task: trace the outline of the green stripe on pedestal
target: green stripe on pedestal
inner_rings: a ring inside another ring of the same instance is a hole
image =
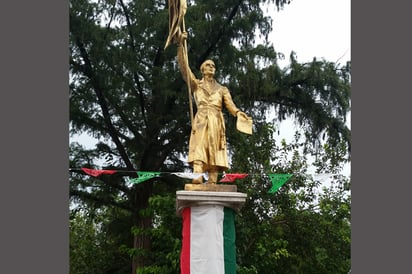
[[[235,234],[235,214],[234,210],[230,208],[224,207],[223,235],[224,241],[224,254],[225,270],[225,274],[236,274],[236,257]]]

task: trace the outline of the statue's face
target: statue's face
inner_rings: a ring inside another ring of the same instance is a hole
[[[201,66],[201,71],[203,75],[212,75],[212,77],[215,73],[215,65],[213,61],[211,60],[206,60]]]

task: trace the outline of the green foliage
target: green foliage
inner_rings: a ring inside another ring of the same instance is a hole
[[[130,267],[127,263],[128,259],[118,248],[118,243],[119,239],[124,237],[123,229],[118,230],[109,228],[116,222],[116,217],[111,215],[108,211],[102,210],[90,211],[86,208],[81,208],[77,207],[72,210],[70,221],[70,274],[109,273],[122,273],[129,272]]]
[[[321,183],[313,180],[306,172],[308,162],[301,153],[305,144],[298,144],[296,140],[290,144],[283,142],[277,147],[269,142],[268,146],[260,149],[265,152],[272,151],[272,164],[258,167],[250,173],[255,174],[262,168],[268,170],[275,170],[280,173],[291,173],[295,175],[274,195],[267,193],[268,185],[268,180],[261,176],[255,176],[246,180],[239,188],[248,194],[248,198],[236,222],[238,262],[240,266],[239,273],[347,273],[350,268],[350,206],[349,183],[348,179],[338,176],[322,187]],[[244,161],[245,168],[258,161],[259,154],[248,153],[249,158]],[[242,154],[248,152],[248,146],[241,146]],[[289,160],[283,157],[293,154]],[[325,161],[323,168],[327,168]]]
[[[70,144],[70,153],[71,245],[71,273],[171,273],[179,273],[179,259],[181,240],[181,219],[175,214],[175,190],[182,189],[183,181],[172,178],[152,179],[137,185],[130,185],[128,179],[137,177],[130,171],[189,171],[184,160],[187,154],[190,121],[186,86],[176,66],[176,49],[174,45],[164,49],[168,28],[167,1],[85,0],[70,0],[70,134],[86,133],[99,140],[94,148],[86,148],[74,143]],[[237,239],[238,273],[347,273],[350,263],[350,180],[336,176],[324,191],[319,194],[320,183],[305,175],[312,165],[319,172],[338,173],[350,157],[350,131],[345,124],[345,118],[350,110],[350,63],[342,65],[314,58],[311,63],[299,64],[292,53],[288,68],[281,69],[276,62],[280,55],[266,39],[272,30],[272,20],[264,15],[262,8],[266,3],[274,3],[279,10],[288,4],[289,0],[263,1],[233,1],[202,0],[189,2],[185,21],[188,33],[189,61],[194,73],[199,74],[198,68],[205,59],[216,59],[218,81],[229,87],[236,105],[254,118],[254,135],[245,136],[235,130],[235,120],[227,114],[227,134],[233,172],[252,173],[238,185],[238,190],[249,195],[241,213],[236,217]],[[277,122],[293,117],[302,130],[291,143],[274,141]],[[295,174],[276,194],[269,194],[270,180],[264,174],[276,172]],[[84,175],[79,167],[114,169],[120,171],[113,175],[102,175],[97,178]],[[276,113],[274,121],[266,121],[268,112]],[[308,163],[308,156],[315,156],[315,163]]]
[[[151,263],[137,272],[138,273],[180,273],[180,259],[181,237],[181,218],[176,215],[175,208],[175,198],[173,194],[157,195],[150,198],[150,208],[154,211],[153,226],[150,233],[152,242],[152,250],[150,253],[150,259]]]

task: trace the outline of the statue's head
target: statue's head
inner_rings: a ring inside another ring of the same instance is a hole
[[[212,76],[215,74],[215,63],[211,60],[207,60],[203,62],[200,67],[200,70],[203,76],[207,75]]]

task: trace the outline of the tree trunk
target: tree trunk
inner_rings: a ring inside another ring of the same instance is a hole
[[[139,252],[137,256],[133,258],[132,265],[132,274],[136,274],[136,270],[143,268],[146,264],[146,257],[147,252],[149,252],[151,248],[151,243],[150,236],[148,233],[144,233],[148,230],[151,229],[152,220],[148,217],[144,217],[146,218],[140,218],[136,221],[138,221],[137,227],[139,227],[139,229],[144,229],[145,232],[138,235],[134,235],[133,242],[133,248],[140,251],[140,250],[144,252]]]
[[[133,248],[138,251],[136,256],[133,257],[132,262],[132,274],[136,274],[136,271],[146,266],[147,262],[147,255],[150,251],[151,247],[151,241],[149,232],[152,227],[152,220],[151,216],[146,216],[145,214],[141,214],[141,211],[147,209],[149,205],[149,199],[151,195],[153,188],[153,182],[148,182],[146,183],[135,186],[134,197],[135,210],[133,215],[134,221],[134,225],[139,229],[139,233],[135,234],[133,237]]]

